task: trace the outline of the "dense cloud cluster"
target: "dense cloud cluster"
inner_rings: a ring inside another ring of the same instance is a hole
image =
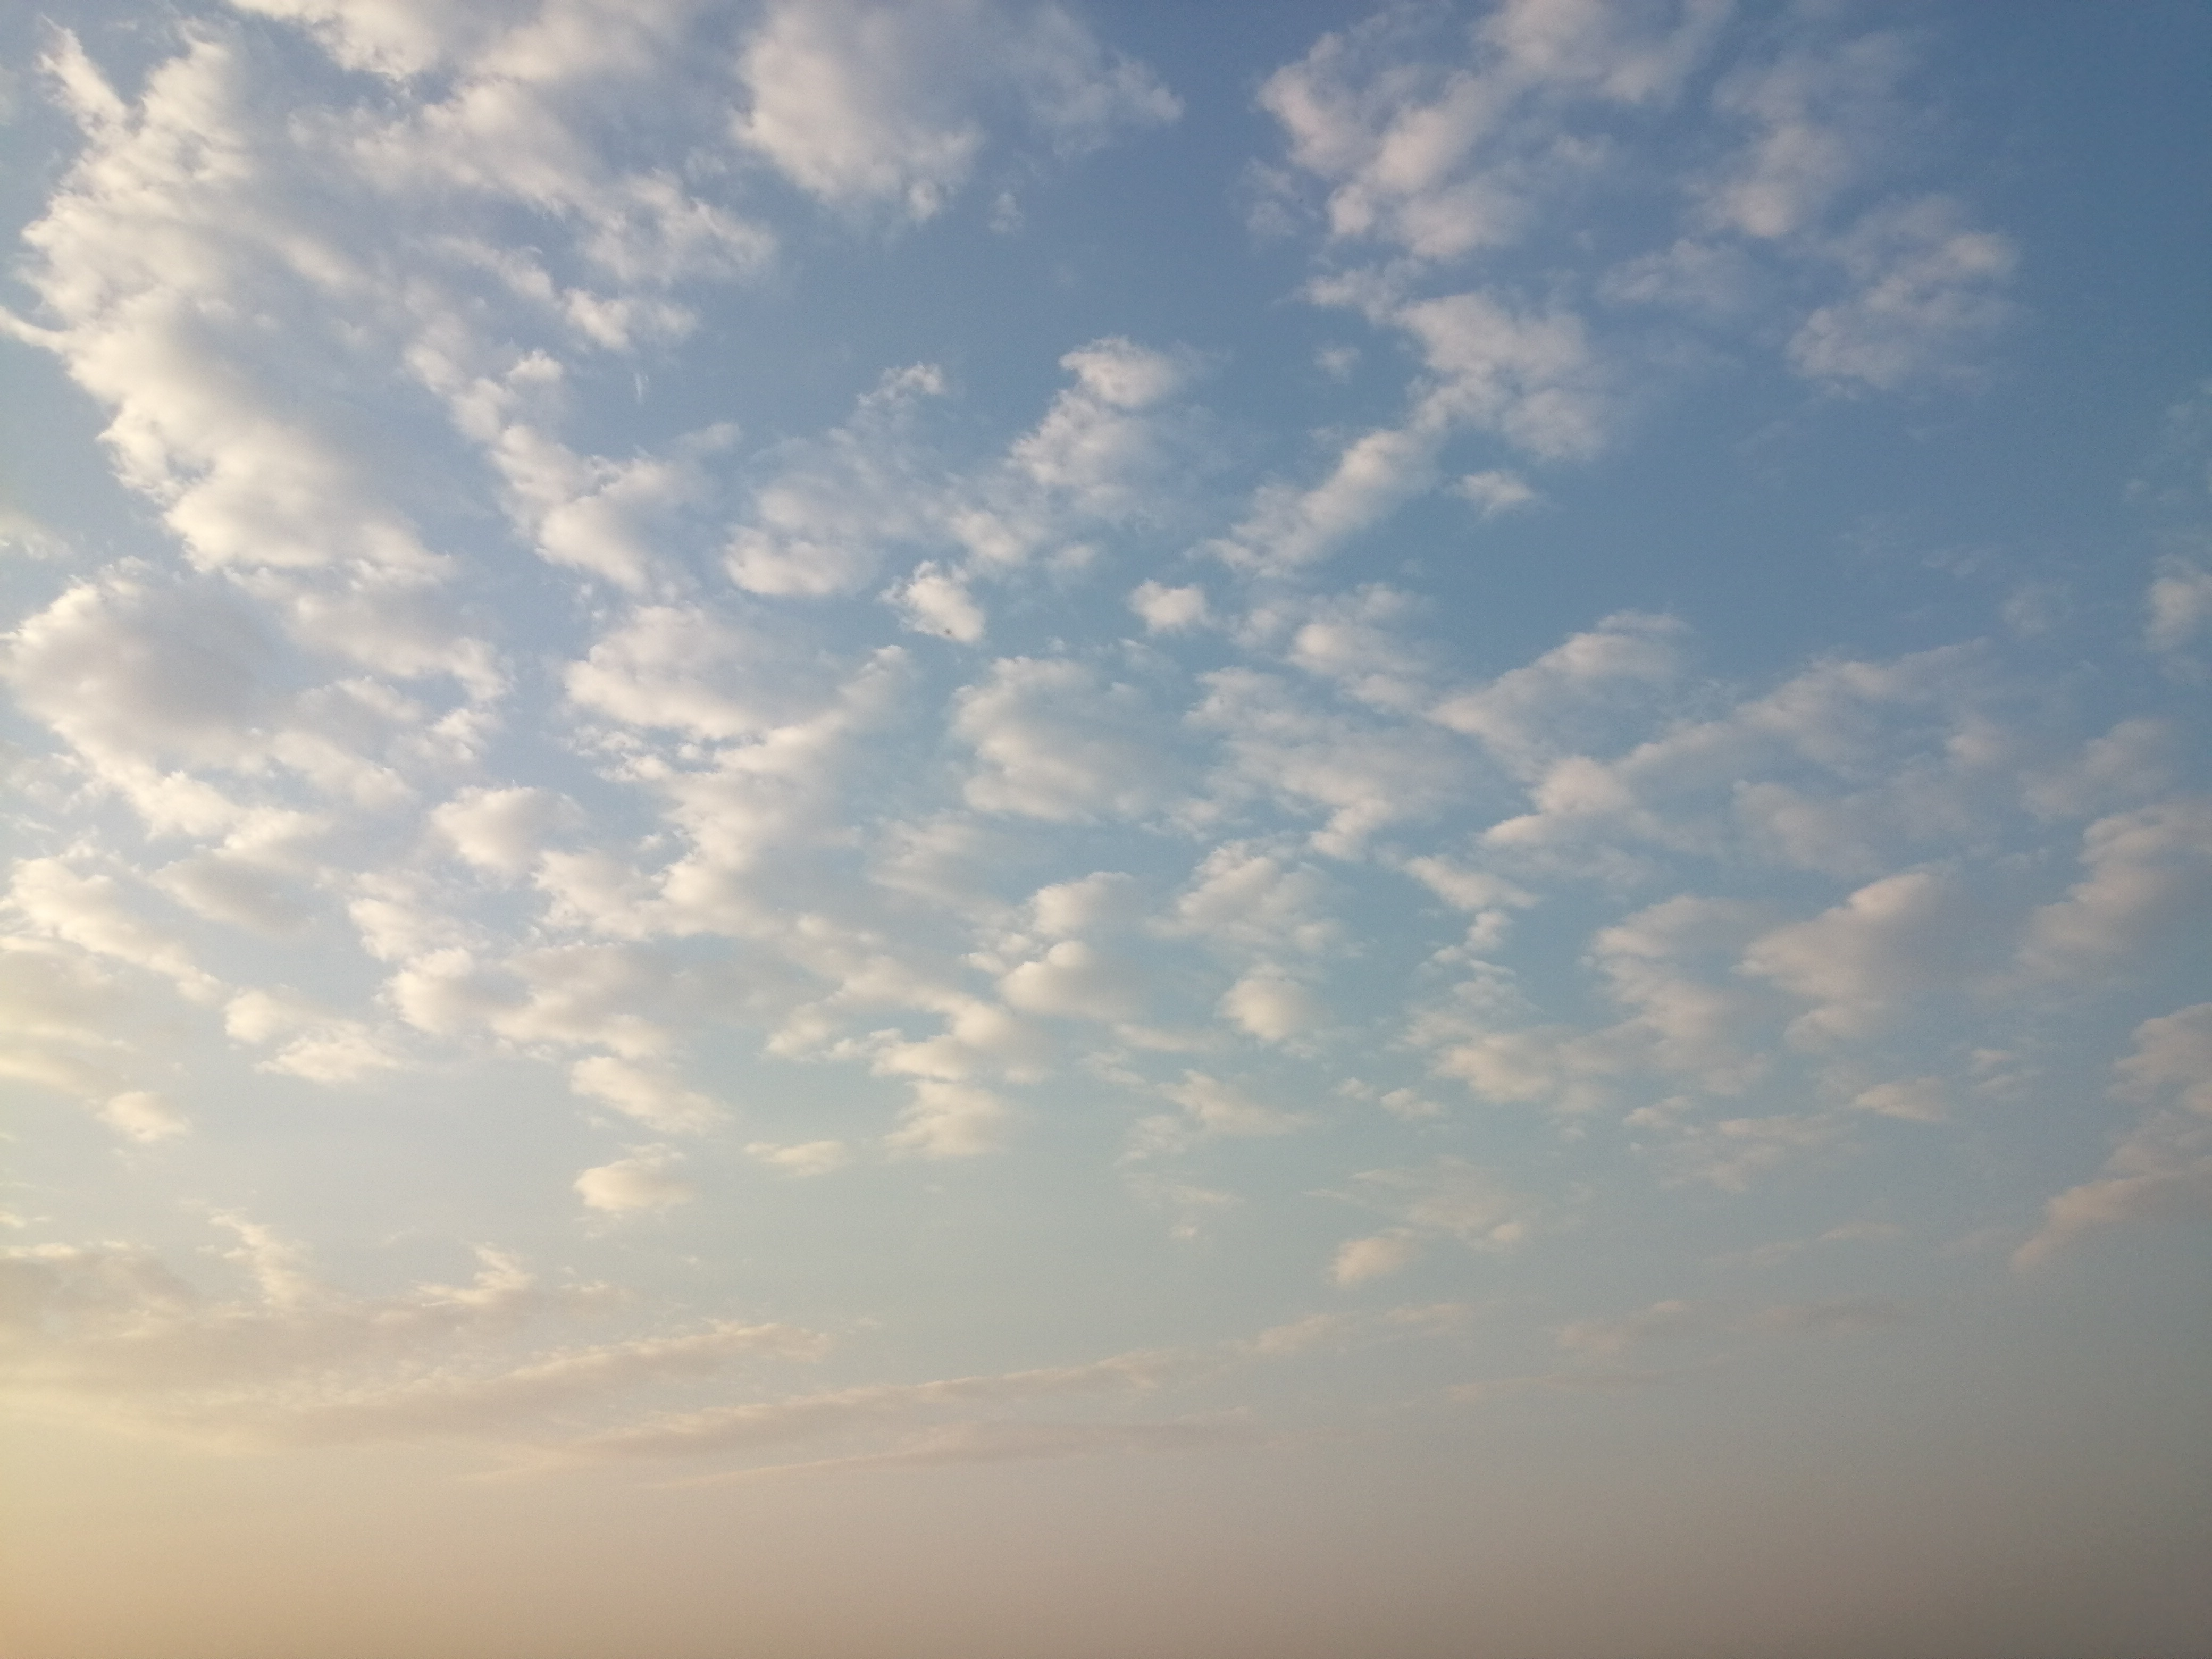
[[[2029,1269],[2083,1236],[2212,1195],[2212,1006],[2172,992],[2212,928],[2212,830],[2198,716],[2172,702],[2112,712],[2042,678],[2005,634],[1739,674],[1699,617],[1608,610],[1522,659],[1486,659],[1440,623],[1417,581],[1359,556],[1413,502],[1528,513],[1626,442],[1686,345],[1797,379],[1805,398],[1920,394],[1970,379],[2013,315],[2014,241],[1904,170],[1912,43],[1820,15],[1792,33],[1737,31],[1727,7],[1513,0],[1468,19],[1397,9],[1322,39],[1258,91],[1281,137],[1255,216],[1311,248],[1304,299],[1404,354],[1395,416],[1318,433],[1307,470],[1268,470],[1208,402],[1207,341],[1070,339],[1055,392],[1012,416],[971,408],[946,365],[876,365],[839,422],[766,442],[720,422],[617,454],[592,410],[608,374],[708,327],[715,295],[933,222],[1021,159],[1028,179],[1177,120],[1168,84],[1056,4],[413,3],[411,0],[242,0],[187,20],[136,86],[57,27],[41,74],[82,143],[24,242],[31,304],[5,323],[100,404],[114,476],[159,519],[163,553],[109,560],[53,530],[55,588],[12,622],[0,668],[28,723],[0,965],[10,1079],[82,1106],[146,1157],[223,1124],[223,1067],[356,1099],[522,1066],[560,1118],[597,1123],[597,1159],[542,1195],[586,1231],[680,1224],[744,1169],[814,1186],[1027,1150],[1079,1097],[1124,1113],[1098,1178],[1184,1239],[1294,1166],[1338,1208],[1296,1268],[1319,1296],[1353,1295],[1441,1255],[1514,1256],[1582,1224],[1598,1178],[1740,1194],[1789,1170],[1903,1158],[2034,1086],[2058,1030],[2088,1032],[2125,1129],[2105,1167],[2019,1198],[2008,1246]],[[611,1397],[826,1353],[819,1332],[715,1318],[586,1346],[533,1346],[538,1323],[612,1315],[605,1285],[548,1286],[495,1250],[473,1280],[364,1299],[324,1285],[264,1226],[225,1218],[251,1295],[206,1291],[132,1245],[26,1244],[4,1262],[35,1336],[17,1375],[35,1400],[222,1440],[466,1434],[598,1461],[776,1449],[836,1437],[847,1462],[1036,1456],[1250,1437],[1250,1422],[1157,1405],[1186,1378],[1306,1346],[1283,1336],[955,1380],[863,1383],[575,1425]],[[1604,1369],[1649,1347],[1878,1327],[1905,1316],[1881,1299],[1732,1309],[1677,1300],[1559,1325],[1566,1361]],[[2212,576],[2185,551],[2148,570],[2130,648],[2165,685],[2201,682]],[[1642,190],[1631,224],[1534,283],[1513,258],[1562,245],[1579,202]],[[1316,1316],[1343,1342],[1411,1340],[1418,1321],[1377,1310]],[[1588,1158],[1484,1150],[1498,1113]],[[860,1108],[811,1121],[799,1106],[824,1073]],[[1690,158],[1661,181],[1625,158],[1638,144]]]

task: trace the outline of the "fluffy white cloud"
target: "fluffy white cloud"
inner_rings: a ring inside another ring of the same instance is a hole
[[[252,813],[218,848],[190,855],[162,867],[153,878],[161,889],[200,916],[271,938],[298,937],[306,929],[315,907],[307,889],[322,872],[299,853],[297,842],[311,838],[323,825],[305,814]]]
[[[64,1093],[98,1113],[117,1095],[141,1092],[125,1087],[135,1064],[126,1034],[146,1017],[142,1000],[122,977],[103,970],[91,954],[80,947],[17,935],[0,934],[0,1021],[10,1036],[0,1048],[0,1076]]]
[[[850,1149],[842,1142],[833,1139],[799,1143],[780,1144],[763,1142],[749,1143],[744,1149],[749,1157],[787,1176],[803,1178],[823,1175],[845,1166],[851,1159]]]
[[[1348,1286],[1398,1273],[1419,1258],[1421,1248],[1416,1240],[1402,1233],[1385,1233],[1347,1241],[1338,1249],[1331,1265],[1329,1278],[1337,1285]]]
[[[1517,239],[1543,187],[1577,171],[1577,146],[1561,139],[1562,110],[1575,97],[1628,106],[1667,99],[1698,58],[1727,7],[1707,0],[1677,7],[1607,7],[1551,0],[1512,0],[1475,23],[1465,44],[1424,38],[1435,21],[1413,13],[1385,13],[1343,34],[1325,34],[1302,61],[1278,71],[1261,88],[1261,103],[1283,124],[1295,162],[1330,186],[1326,211],[1333,236],[1382,240],[1422,259],[1448,260]]]
[[[1129,602],[1132,610],[1142,619],[1150,633],[1175,633],[1206,625],[1210,618],[1208,601],[1204,589],[1196,586],[1170,586],[1149,580],[1133,591]]]
[[[2196,1113],[2212,1117],[2212,1003],[2203,1003],[2143,1022],[2135,1031],[2133,1051],[2116,1066],[2126,1091],[2137,1097],[2154,1098],[2169,1090],[2179,1105]]]
[[[733,532],[726,554],[726,568],[739,586],[763,595],[823,596],[855,591],[872,579],[893,545],[934,538],[945,511],[942,487],[932,476],[915,430],[921,407],[947,392],[944,374],[931,365],[917,365],[886,373],[876,387],[860,398],[851,420],[818,438],[788,441],[767,457],[768,477],[755,491],[750,513]]]
[[[912,576],[892,593],[893,600],[907,613],[909,626],[921,632],[932,634],[969,645],[979,641],[984,635],[988,619],[958,574],[945,569],[934,562],[926,562],[917,567]]]
[[[2141,1023],[2133,1034],[2131,1050],[2115,1065],[2114,1096],[2141,1105],[2144,1115],[2123,1139],[2099,1176],[2057,1194],[2045,1205],[2040,1226],[2012,1255],[2014,1267],[2031,1268],[2103,1229],[2212,1212],[2212,1004],[2198,1004]]]
[[[1304,671],[1331,682],[1361,703],[1396,712],[1407,712],[1425,701],[1432,652],[1422,643],[1408,638],[1402,625],[1419,609],[1408,594],[1382,584],[1368,584],[1353,593],[1295,605],[1280,604],[1256,610],[1246,623],[1246,635],[1258,639],[1279,628],[1290,629],[1289,660]]]
[[[1439,1157],[1425,1165],[1365,1170],[1354,1176],[1356,1200],[1397,1217],[1413,1234],[1450,1237],[1474,1249],[1510,1250],[1528,1238],[1532,1207],[1528,1200],[1505,1186],[1492,1172],[1454,1157]]]
[[[1814,1045],[1871,1035],[1902,1006],[1954,979],[1960,962],[1960,940],[1966,914],[1956,890],[1936,872],[1911,871],[1873,882],[1814,919],[1772,930],[1753,941],[1744,953],[1744,969],[1814,1005],[1790,1024],[1792,1036]]]
[[[1327,815],[1310,841],[1320,852],[1344,860],[1360,856],[1369,841],[1385,828],[1430,817],[1459,799],[1468,772],[1465,752],[1441,731],[1404,724],[1382,724],[1362,714],[1316,706],[1281,678],[1249,668],[1231,668],[1206,675],[1207,696],[1189,717],[1194,725],[1221,732],[1226,759],[1216,774],[1216,788],[1230,797],[1256,791],[1297,811]]]
[[[449,765],[469,750],[465,705],[439,716],[433,706],[378,678],[295,656],[234,585],[204,579],[156,584],[124,574],[74,586],[9,635],[3,672],[24,705],[70,743],[87,772],[128,801],[158,833],[233,836],[223,861],[247,882],[285,862],[280,844],[318,828],[294,811],[285,784],[293,781],[337,806],[374,812],[405,805],[414,793],[407,775]],[[210,869],[205,886],[221,907],[222,872]]]
[[[1948,1110],[1948,1091],[1941,1078],[1925,1077],[1878,1085],[1860,1092],[1852,1099],[1853,1105],[1884,1115],[1915,1121],[1935,1122],[1945,1118]]]
[[[1307,1117],[1257,1101],[1236,1085],[1195,1071],[1188,1071],[1180,1083],[1165,1086],[1160,1092],[1183,1108],[1199,1133],[1209,1136],[1231,1137],[1270,1136],[1291,1133],[1307,1125]]]
[[[1238,841],[1217,846],[1200,861],[1163,926],[1165,932],[1193,933],[1225,945],[1263,951],[1292,950],[1307,955],[1322,951],[1342,934],[1341,924],[1326,912],[1327,886],[1320,871],[1259,843]]]
[[[1279,572],[1314,563],[1334,553],[1349,540],[1376,526],[1402,504],[1423,493],[1436,481],[1436,457],[1443,433],[1431,425],[1407,428],[1382,428],[1365,433],[1345,445],[1325,480],[1305,489],[1279,482],[1265,485],[1255,495],[1250,514],[1212,549],[1232,566],[1261,572]]]
[[[1143,1006],[1143,978],[1127,963],[1108,957],[1085,941],[1069,939],[1053,945],[1041,958],[1018,966],[1000,981],[1000,989],[1010,1006],[1025,1012],[1107,1020],[1135,1019]]]
[[[431,822],[462,859],[477,867],[512,878],[528,872],[549,830],[576,817],[574,805],[552,791],[527,786],[502,788],[470,788],[434,810]]]
[[[631,1156],[582,1171],[573,1186],[587,1207],[612,1214],[665,1209],[692,1201],[698,1194],[696,1187],[670,1172],[678,1162],[676,1155],[663,1146],[641,1148]]]
[[[1883,146],[1894,142],[1894,88],[1910,63],[1905,43],[1897,35],[1876,33],[1843,42],[1786,48],[1776,58],[1746,64],[1723,79],[1713,97],[1717,111],[1748,129],[1745,142],[1699,190],[1705,222],[1759,240],[1778,240],[1816,228],[1839,193],[1863,177]]]
[[[1062,356],[1060,365],[1074,376],[1074,385],[1059,393],[1038,425],[1012,445],[1006,457],[1008,475],[1039,489],[1065,510],[1111,524],[1154,520],[1168,507],[1188,471],[1202,463],[1202,434],[1174,405],[1195,379],[1196,365],[1185,356],[1150,349],[1121,337],[1108,337]],[[1007,543],[1004,514],[960,525],[963,538],[981,559],[1002,561],[1025,550],[1023,541],[1042,539],[1038,532]]]
[[[733,134],[799,187],[835,207],[887,209],[915,221],[932,217],[970,177],[987,143],[986,120],[1006,111],[1062,155],[1095,149],[1122,131],[1174,120],[1180,105],[1146,68],[1103,47],[1059,5],[1000,5],[987,0],[933,0],[927,5],[895,6],[863,0],[777,0],[744,47],[738,72],[747,101]]]
[[[80,875],[62,860],[50,858],[23,860],[15,867],[7,902],[34,927],[50,936],[172,980],[185,995],[206,1002],[220,995],[221,984],[198,966],[184,939],[147,919],[125,901],[124,888],[106,874]]]
[[[2138,1224],[2178,1216],[2198,1216],[2212,1212],[2212,1155],[2198,1148],[2151,1156],[2135,1147],[2114,1160],[2113,1172],[2069,1188],[2048,1200],[2039,1229],[2014,1251],[2011,1260],[2016,1267],[2033,1268],[2087,1236],[2111,1227]]]
[[[756,737],[792,720],[829,691],[823,669],[793,649],[788,640],[737,616],[689,605],[642,607],[604,636],[581,661],[570,665],[565,678],[568,694],[580,707],[627,724],[678,731],[713,740]]]
[[[1180,769],[1166,729],[1136,685],[1109,681],[1097,669],[1076,659],[1016,658],[998,661],[981,681],[965,689],[957,698],[953,731],[975,750],[978,765],[965,784],[965,798],[978,809],[1062,823],[1139,815],[1164,803]]]
[[[1540,499],[1536,491],[1519,475],[1507,470],[1492,469],[1467,475],[1458,481],[1455,490],[1475,505],[1485,519],[1536,506]]]
[[[1759,1043],[1765,1000],[1731,971],[1738,951],[1763,928],[1769,917],[1763,907],[1745,902],[1682,896],[1643,910],[1595,934],[1590,953],[1614,999],[1636,1012],[1612,1036],[1645,1044],[1644,1062],[1661,1070],[1692,1076],[1700,1087],[1717,1094],[1739,1094],[1761,1078],[1767,1067]]]
[[[191,1123],[157,1093],[145,1091],[131,1091],[112,1097],[98,1109],[97,1116],[129,1139],[143,1143],[155,1142],[188,1133]]]
[[[1527,776],[1564,754],[1584,751],[1620,726],[1624,714],[1647,714],[1651,696],[1669,688],[1682,672],[1679,642],[1685,630],[1677,618],[1620,612],[1482,686],[1453,694],[1435,705],[1430,717],[1451,729],[1478,738],[1513,771]]]
[[[915,1081],[913,1103],[901,1113],[900,1127],[885,1138],[885,1146],[893,1152],[931,1158],[975,1156],[1000,1150],[1012,1125],[1012,1112],[1005,1101],[990,1091],[965,1082],[926,1078]]]
[[[577,455],[550,434],[518,422],[503,428],[489,447],[492,460],[509,485],[509,514],[547,561],[595,576],[637,595],[672,585],[673,573],[660,550],[676,538],[685,510],[707,504],[714,495],[702,460],[735,436],[733,428],[715,428],[685,441],[673,454],[637,457],[623,463]]]
[[[1583,459],[1595,453],[1604,441],[1614,398],[1579,316],[1556,307],[1540,313],[1517,307],[1498,295],[1473,292],[1417,302],[1397,310],[1390,319],[1416,338],[1438,384],[1423,404],[1425,416],[1493,431],[1539,459]]]
[[[2023,963],[2035,975],[2075,977],[2124,963],[2203,934],[2203,921],[2212,904],[2212,801],[2184,799],[2099,820],[2084,833],[2081,857],[2088,872],[2063,900],[2035,912],[2022,950]]]
[[[1849,297],[1812,312],[1789,343],[1789,361],[1802,374],[1833,384],[1890,389],[1919,375],[1954,366],[1961,351],[2010,319],[2014,308],[2000,293],[2017,260],[2013,244],[2002,235],[1966,226],[1955,203],[1933,197],[1877,210],[1856,225],[1838,246],[1838,256],[1855,285]]]
[[[2180,652],[2212,628],[2212,568],[2172,559],[2154,579],[2146,592],[2145,641],[2153,650],[2169,653]]]
[[[1095,872],[1088,876],[1039,888],[1031,896],[1028,905],[1036,931],[1048,937],[1062,938],[1103,927],[1127,925],[1135,900],[1133,878],[1120,872]]]
[[[712,1127],[727,1115],[710,1097],[685,1087],[676,1075],[665,1067],[609,1055],[597,1055],[576,1062],[570,1069],[570,1085],[574,1093],[600,1101],[664,1133],[696,1133]]]
[[[1277,971],[1264,969],[1242,977],[1221,999],[1221,1012],[1249,1035],[1267,1042],[1285,1042],[1311,1033],[1327,1021],[1327,1010],[1308,988]]]

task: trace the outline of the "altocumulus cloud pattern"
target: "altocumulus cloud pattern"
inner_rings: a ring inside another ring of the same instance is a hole
[[[1184,7],[994,0],[83,0],[3,23],[6,776],[0,1067],[15,1125],[0,1258],[16,1470],[10,1650],[31,1659],[392,1655],[1849,1655],[2168,1659],[2210,1639],[2203,1273],[2212,1194],[2212,368],[2201,9],[1640,0]]]

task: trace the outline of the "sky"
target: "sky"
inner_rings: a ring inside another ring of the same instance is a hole
[[[0,19],[0,978],[3,1633],[19,1659],[951,1659],[2171,1658],[2212,1642],[2212,15],[2200,6],[1565,0],[1399,5],[1004,0],[68,0]]]

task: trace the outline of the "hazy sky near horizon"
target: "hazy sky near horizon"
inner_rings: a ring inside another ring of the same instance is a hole
[[[0,876],[0,1305],[10,1430],[0,1621],[22,1659],[1144,1656],[2164,1659],[2212,1640],[2212,17],[2202,6],[1550,0],[1403,5],[817,0],[85,0],[0,21],[0,538],[7,866]]]

